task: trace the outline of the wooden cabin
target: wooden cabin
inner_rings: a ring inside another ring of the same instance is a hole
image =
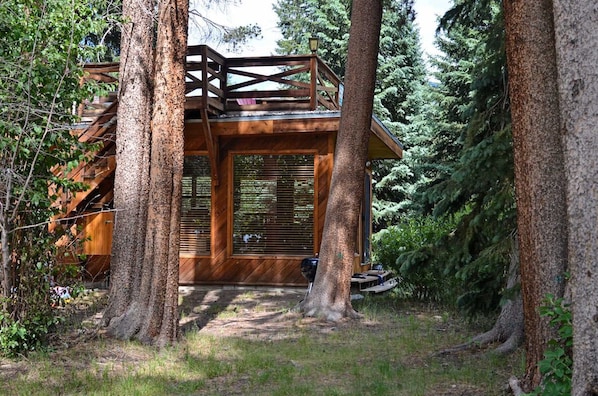
[[[186,77],[187,91],[180,259],[180,284],[258,285],[294,286],[307,284],[300,272],[300,260],[317,255],[322,237],[342,101],[342,85],[338,77],[315,55],[226,58],[206,46],[193,46],[188,49]],[[96,277],[108,270],[114,217],[112,211],[112,188],[116,163],[114,138],[118,103],[114,95],[81,105],[82,124],[77,128],[81,140],[103,142],[93,161],[82,165],[71,173],[72,178],[86,182],[90,187],[87,191],[63,197],[68,215],[87,213],[81,222],[82,237],[87,238],[82,249],[86,256],[85,266],[90,277]],[[364,181],[365,198],[363,205],[354,272],[370,269],[371,204],[371,177],[369,172]],[[402,155],[401,145],[379,120],[372,118],[368,159],[399,159]],[[86,66],[87,78],[112,82],[117,82],[118,64],[94,64]]]

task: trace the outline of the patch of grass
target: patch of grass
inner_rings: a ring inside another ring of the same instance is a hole
[[[0,394],[22,395],[261,395],[502,395],[508,376],[523,374],[522,351],[505,357],[478,351],[467,351],[456,355],[434,356],[435,351],[463,342],[480,330],[473,327],[454,314],[429,306],[383,297],[366,299],[355,303],[355,307],[365,316],[363,320],[327,323],[287,313],[288,302],[281,303],[275,330],[263,323],[256,323],[256,332],[250,336],[237,336],[234,332],[224,335],[217,333],[208,334],[199,327],[187,332],[179,345],[159,351],[131,342],[121,342],[94,338],[69,348],[31,355],[27,361],[0,361]],[[215,320],[242,319],[249,309],[236,300],[218,308]],[[256,312],[274,311],[268,295],[252,295],[252,310]]]

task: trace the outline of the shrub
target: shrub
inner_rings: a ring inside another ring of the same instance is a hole
[[[461,291],[455,278],[448,273],[445,265],[448,253],[438,248],[440,240],[449,233],[455,224],[447,219],[438,219],[431,217],[423,217],[419,218],[413,218],[399,225],[390,227],[375,234],[373,240],[374,261],[394,270],[400,277],[399,292],[402,296],[427,301],[434,301],[452,305]]]
[[[61,286],[68,286],[74,296],[80,288],[78,265],[62,265],[56,262],[57,252],[55,241],[56,234],[52,234],[47,231],[41,231],[37,228],[24,228],[13,233],[13,238],[18,238],[21,249],[12,255],[15,281],[9,297],[0,299],[0,355],[12,357],[43,348],[46,343],[47,336],[60,320],[56,313],[55,307],[63,301],[52,291],[59,281]]]
[[[548,294],[545,299],[545,304],[540,307],[540,316],[550,318],[550,324],[556,327],[557,331],[557,338],[552,339],[548,342],[548,346],[544,353],[544,358],[538,362],[538,368],[543,377],[542,382],[530,395],[556,396],[563,395],[571,394],[572,365],[572,354],[573,336],[572,315],[569,304],[565,303],[563,298],[555,298],[555,296]]]

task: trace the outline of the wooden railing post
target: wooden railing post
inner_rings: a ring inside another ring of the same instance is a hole
[[[228,110],[227,105],[228,100],[229,96],[228,73],[229,65],[228,60],[229,59],[225,58],[222,64],[222,75],[223,77],[221,83],[221,88],[223,95],[221,99],[224,111],[225,112]]]
[[[310,74],[311,72],[310,79],[310,110],[316,110],[318,103],[317,85],[318,79],[318,61],[316,53],[312,53],[310,60]]]
[[[201,82],[202,104],[202,109],[208,109],[209,86],[208,65],[208,47],[202,44],[201,49]]]

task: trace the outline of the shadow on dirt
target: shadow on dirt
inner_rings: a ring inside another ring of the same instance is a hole
[[[182,286],[179,290],[179,297],[180,329],[183,334],[190,331],[202,331],[208,333],[217,333],[225,336],[228,328],[237,332],[257,331],[259,327],[262,333],[270,323],[275,324],[280,316],[289,313],[304,297],[306,291],[302,288],[251,288],[245,289],[241,288],[191,287]]]

